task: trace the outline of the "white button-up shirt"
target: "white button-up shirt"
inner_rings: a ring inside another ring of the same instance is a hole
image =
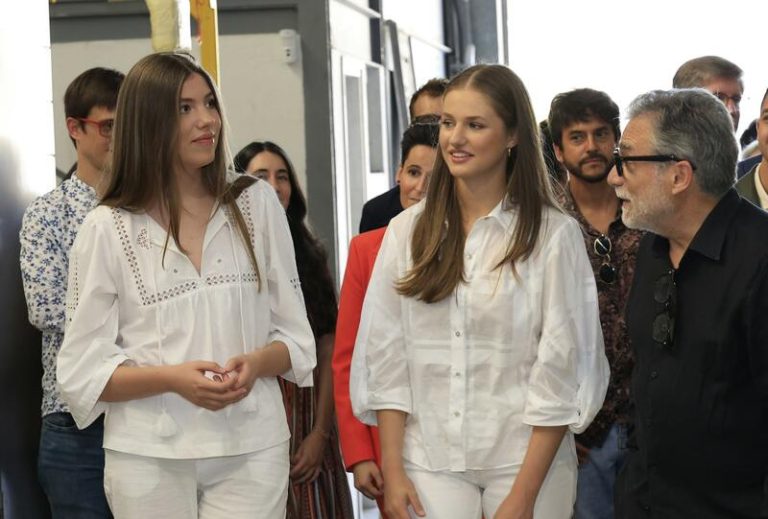
[[[303,386],[311,385],[315,356],[314,338],[305,313],[287,220],[272,188],[265,182],[257,182],[241,194],[237,201],[250,232],[261,278],[260,290],[248,252],[228,211],[220,207],[214,212],[205,233],[200,274],[170,238],[165,254],[166,232],[148,215],[100,206],[86,217],[71,252],[65,337],[58,359],[57,373],[61,391],[79,427],[88,426],[101,412],[106,412],[104,447],[121,452],[164,458],[194,458],[235,455],[270,447],[288,439],[289,433],[279,386],[275,378],[258,379],[248,398],[217,412],[197,407],[174,392],[115,404],[98,401],[102,391],[118,365],[125,363],[141,366],[172,365],[194,360],[209,360],[224,365],[231,357],[260,348],[275,340],[287,344],[293,368],[283,376]]]
[[[464,282],[448,297],[431,305],[397,294],[393,285],[411,269],[411,236],[414,223],[424,210],[424,201],[392,220],[386,233],[367,292],[353,358],[350,387],[353,409],[362,421],[375,425],[375,410],[392,409],[407,413],[403,456],[406,460],[430,470],[486,469],[522,464],[533,426],[569,426],[575,433],[585,429],[601,407],[610,377],[599,320],[595,282],[577,222],[553,208],[545,209],[538,245],[528,260],[516,262],[517,277],[508,265],[495,269],[513,235],[517,212],[500,204],[487,216],[476,221],[464,243]],[[563,448],[564,456],[572,456],[573,449]]]

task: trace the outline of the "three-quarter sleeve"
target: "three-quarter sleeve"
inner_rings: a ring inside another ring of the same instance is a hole
[[[252,213],[263,215],[262,224],[267,265],[263,267],[262,280],[266,279],[270,300],[270,318],[271,328],[268,338],[268,342],[277,341],[283,342],[287,346],[292,366],[282,377],[302,387],[313,386],[313,370],[316,364],[316,351],[314,337],[306,313],[297,269],[293,244],[285,213],[273,189],[264,182],[258,182],[250,189],[257,190],[253,198],[262,207]]]
[[[402,275],[398,259],[402,254],[407,236],[397,236],[398,227],[393,223],[387,230],[375,264],[363,305],[362,315],[353,354],[350,378],[350,396],[354,413],[363,424],[376,425],[376,411],[386,409],[412,413],[412,398],[407,357],[401,296],[396,292],[395,284]]]
[[[365,262],[359,248],[360,240],[358,236],[351,241],[345,273],[339,297],[339,311],[337,320],[332,365],[334,376],[334,395],[339,434],[345,466],[349,469],[357,463],[376,458],[373,442],[369,428],[354,417],[350,397],[350,366],[360,321],[363,302],[365,296],[368,280],[365,270]]]
[[[581,232],[575,220],[569,219],[563,225],[555,230],[543,246],[542,254],[544,259],[542,298],[541,302],[542,326],[536,360],[530,372],[523,422],[535,426],[558,426],[567,425],[575,434],[584,431],[602,407],[609,379],[609,367],[605,356],[594,276],[586,252]]]
[[[29,206],[24,215],[20,233],[20,263],[23,285],[30,323],[39,330],[64,333],[67,266],[67,256],[56,234],[61,231],[61,222],[57,220],[57,215],[52,213],[50,205],[45,198],[40,198]]]
[[[62,397],[67,403],[78,427],[85,428],[107,409],[107,404],[98,400],[116,368],[130,359],[116,343],[118,335],[118,292],[116,280],[121,278],[115,254],[116,246],[112,239],[109,220],[99,218],[94,212],[85,219],[71,250],[66,303],[66,323],[64,340],[57,359],[57,378]]]

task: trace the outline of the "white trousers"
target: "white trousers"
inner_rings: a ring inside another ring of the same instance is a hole
[[[277,519],[285,517],[289,468],[289,446],[287,441],[280,445],[252,453],[236,456],[198,459],[161,459],[105,450],[105,464],[104,483],[107,500],[116,519],[156,518],[169,519]]]
[[[520,465],[488,470],[471,470],[464,472],[452,472],[446,471],[432,472],[407,462],[405,466],[407,474],[413,483],[425,510],[427,519],[480,519],[482,515],[487,519],[492,518],[500,505],[508,494],[520,469]],[[534,519],[568,519],[572,517],[576,493],[576,462],[561,460],[554,460],[544,481],[536,502],[534,512]],[[411,518],[418,519],[416,515],[411,511]]]

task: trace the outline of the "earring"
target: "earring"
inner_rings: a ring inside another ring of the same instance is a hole
[[[511,157],[512,149],[510,146],[508,149],[507,147],[507,152],[508,158]]]

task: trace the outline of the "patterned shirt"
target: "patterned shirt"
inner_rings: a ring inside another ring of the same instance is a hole
[[[605,346],[605,353],[609,363],[611,372],[609,385],[603,407],[589,427],[577,439],[581,444],[590,447],[602,444],[609,429],[615,423],[625,424],[629,417],[629,396],[631,376],[634,363],[625,321],[625,307],[631,287],[635,268],[635,257],[643,232],[627,228],[622,221],[620,208],[606,235],[611,241],[610,262],[616,270],[617,274],[615,281],[609,284],[600,279],[599,270],[605,259],[596,253],[594,241],[603,234],[589,224],[577,207],[567,187],[558,193],[558,199],[562,207],[580,223],[587,251],[595,276],[597,286],[600,317]]]
[[[43,416],[56,412],[69,412],[67,405],[61,401],[56,383],[56,358],[63,340],[65,317],[65,305],[70,248],[85,217],[98,203],[98,197],[94,189],[74,175],[53,190],[35,200],[25,212],[20,233],[20,263],[30,322],[42,332],[43,395],[41,412]]]

